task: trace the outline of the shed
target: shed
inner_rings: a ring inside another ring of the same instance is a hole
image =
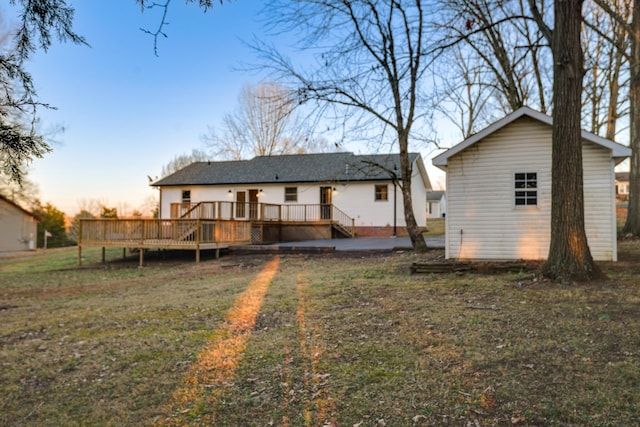
[[[0,194],[0,252],[8,252],[30,250],[34,250],[37,234],[37,226],[39,219],[33,214],[26,210],[16,203],[5,197]]]
[[[490,260],[542,260],[547,259],[550,241],[551,195],[552,118],[527,107],[522,107],[434,158],[432,163],[446,172],[447,203],[446,242],[446,258],[451,259]],[[586,234],[593,258],[599,261],[616,261],[617,257],[614,167],[631,154],[629,148],[583,130],[583,177],[585,221]]]

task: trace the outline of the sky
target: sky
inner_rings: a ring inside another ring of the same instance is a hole
[[[36,53],[27,66],[34,79],[40,100],[55,106],[56,110],[40,110],[40,130],[53,136],[53,152],[31,163],[30,179],[38,185],[42,203],[49,202],[68,215],[75,214],[90,201],[97,201],[120,211],[138,209],[151,198],[157,198],[157,190],[149,186],[148,176],[158,177],[163,166],[177,155],[204,148],[201,138],[210,126],[219,126],[224,114],[234,110],[242,86],[248,83],[256,84],[266,76],[257,71],[246,71],[246,64],[256,64],[255,53],[244,43],[265,36],[259,12],[263,3],[256,0],[243,0],[217,5],[206,13],[193,4],[185,6],[184,1],[171,1],[166,29],[167,37],[158,40],[158,57],[154,52],[153,38],[139,28],[155,30],[161,21],[161,9],[140,10],[133,0],[92,0],[72,2],[76,10],[74,28],[91,46],[55,43],[49,51]],[[433,184],[442,182],[443,174],[431,166],[431,152],[422,154]],[[350,151],[362,151],[347,144],[344,148]]]

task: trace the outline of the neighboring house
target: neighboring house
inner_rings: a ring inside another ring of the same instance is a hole
[[[37,225],[39,220],[36,216],[0,194],[0,252],[35,250],[35,245],[37,234]]]
[[[616,197],[622,200],[627,200],[629,197],[629,172],[615,172],[615,181]]]
[[[519,259],[542,260],[547,258],[550,243],[551,203],[552,118],[524,106],[434,158],[432,163],[446,172],[447,201],[446,242],[446,257],[450,259],[489,259],[508,260]],[[631,154],[628,148],[590,133],[583,131],[583,170],[585,227],[591,253],[595,260],[617,260],[614,167]]]
[[[392,236],[395,228],[398,235],[406,233],[402,192],[399,185],[391,176],[400,177],[400,161],[398,155],[359,155],[344,153],[306,154],[256,157],[250,160],[211,162],[196,162],[152,184],[160,189],[160,218],[166,219],[179,216],[176,209],[180,204],[192,205],[196,203],[213,201],[234,202],[236,218],[253,218],[260,203],[293,208],[297,206],[320,206],[323,220],[334,206],[354,220],[356,236]],[[426,192],[432,188],[421,155],[411,152],[413,207],[417,223],[421,227],[426,227]]]
[[[427,193],[427,218],[444,218],[446,214],[446,195],[444,191],[431,191]]]

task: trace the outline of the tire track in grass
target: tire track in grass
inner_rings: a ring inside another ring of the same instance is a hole
[[[326,380],[330,375],[319,371],[318,365],[323,355],[322,338],[322,332],[319,327],[309,320],[307,316],[308,308],[307,292],[309,287],[309,281],[299,274],[297,280],[297,287],[298,301],[297,316],[300,334],[300,346],[303,359],[308,363],[304,375],[304,387],[308,394],[304,408],[304,414],[305,426],[315,426],[332,427],[337,426],[335,419],[335,401],[331,396]]]
[[[236,371],[243,356],[246,345],[251,336],[266,293],[279,266],[279,257],[275,257],[265,265],[261,271],[251,282],[247,288],[236,300],[227,313],[223,326],[213,333],[204,350],[199,354],[187,373],[184,386],[173,393],[171,407],[166,417],[159,421],[158,425],[215,425],[218,400],[235,379]]]

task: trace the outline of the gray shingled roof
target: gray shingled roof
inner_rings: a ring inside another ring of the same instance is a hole
[[[615,179],[619,181],[629,181],[629,172],[615,172]]]
[[[430,201],[440,201],[444,192],[445,191],[431,191],[427,193],[427,200]]]
[[[155,186],[238,184],[281,183],[326,182],[390,180],[390,171],[395,171],[400,178],[400,163],[398,154],[358,155],[347,152],[337,153],[307,154],[272,156],[261,156],[248,160],[236,161],[196,162],[176,172],[153,183]],[[410,152],[410,162],[414,162],[419,154]]]

